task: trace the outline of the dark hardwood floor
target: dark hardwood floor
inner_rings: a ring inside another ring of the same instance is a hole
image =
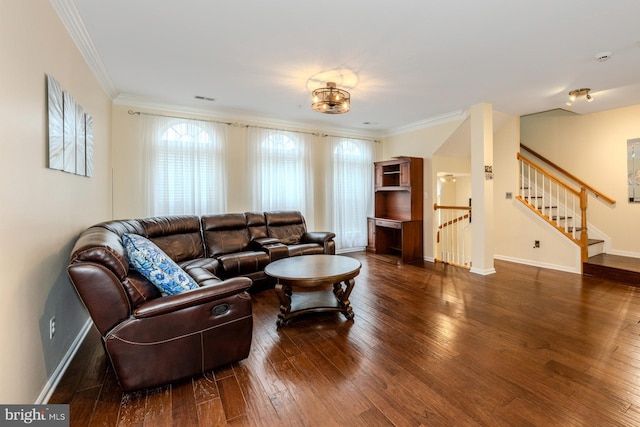
[[[122,394],[109,368],[96,331],[91,331],[48,403],[71,403],[71,426],[214,426],[223,425],[272,426],[455,426],[480,425],[529,426],[640,426],[640,289],[597,278],[496,261],[496,275],[482,276],[441,264],[395,265],[378,255],[353,254],[364,264],[350,299],[356,318],[348,322],[340,314],[317,314],[297,320],[278,330],[275,324],[279,304],[272,289],[254,295],[254,336],[250,358],[201,377],[149,391]]]

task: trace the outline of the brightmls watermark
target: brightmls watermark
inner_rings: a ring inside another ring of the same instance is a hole
[[[0,405],[0,427],[11,426],[20,426],[29,425],[43,427],[69,427],[70,423],[69,412],[69,404],[35,405]]]

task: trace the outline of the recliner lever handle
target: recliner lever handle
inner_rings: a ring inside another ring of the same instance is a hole
[[[229,304],[225,303],[214,306],[211,311],[213,315],[217,316],[222,315],[226,313],[230,310],[230,308]]]

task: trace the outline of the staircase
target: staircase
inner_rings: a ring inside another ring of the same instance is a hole
[[[521,189],[523,194],[522,199],[529,205],[533,205],[538,213],[548,218],[552,222],[556,224],[558,228],[564,230],[568,233],[573,235],[574,230],[578,235],[582,231],[581,226],[576,225],[576,220],[573,214],[568,215],[559,215],[558,211],[566,211],[566,207],[560,206],[556,203],[549,205],[543,206],[543,196],[530,197],[526,194],[530,193],[528,185],[524,185]],[[587,238],[587,258],[606,252],[604,246],[605,241],[601,239]]]
[[[584,186],[577,190],[571,185],[538,164],[518,153],[520,190],[516,198],[554,228],[581,248],[581,262],[586,262],[588,255],[587,219],[587,191]]]
[[[588,241],[588,258],[590,259],[595,256],[601,254],[605,252],[604,244],[604,240],[598,239],[593,239],[589,238]]]
[[[521,143],[521,147],[560,173],[555,174],[518,153],[518,159],[520,163],[520,193],[516,198],[523,203],[549,224],[579,246],[581,250],[582,270],[584,275],[601,277],[605,279],[640,287],[640,259],[613,255],[605,254],[604,240],[589,238],[587,234],[587,195],[590,194],[610,204],[616,204],[614,201]]]

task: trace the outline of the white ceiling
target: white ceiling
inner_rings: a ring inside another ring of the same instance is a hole
[[[337,128],[384,134],[437,118],[458,114],[476,103],[492,103],[495,110],[508,114],[522,115],[564,107],[570,90],[589,86],[595,102],[578,99],[571,110],[583,114],[640,103],[640,0],[470,0],[440,1],[412,0],[365,0],[311,2],[302,0],[252,0],[234,1],[192,0],[170,1],[146,0],[51,0],[69,29],[69,16],[75,21],[75,39],[115,102],[140,102],[209,111],[212,115],[304,124],[322,128]],[[354,74],[358,82],[340,78],[337,86],[348,87],[352,95],[352,111],[343,115],[324,115],[311,110],[308,82],[313,75],[338,68]],[[612,58],[605,62],[595,61],[597,53],[612,51]],[[214,98],[214,102],[195,100],[195,96]]]

